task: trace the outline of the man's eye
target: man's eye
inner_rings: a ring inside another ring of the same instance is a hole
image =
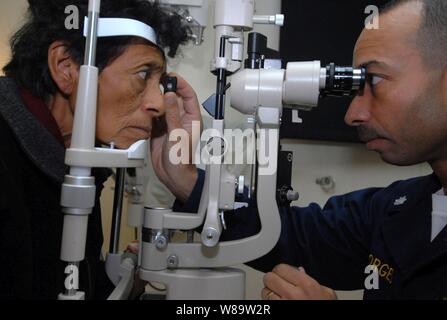
[[[369,74],[368,79],[369,84],[373,87],[377,85],[385,79],[381,76],[373,74]]]
[[[142,78],[140,79],[147,80],[150,74],[148,70],[146,70],[138,72],[138,76]]]
[[[380,82],[384,80],[384,78],[380,76],[376,75],[373,75],[371,78],[371,84],[374,86],[380,83]]]

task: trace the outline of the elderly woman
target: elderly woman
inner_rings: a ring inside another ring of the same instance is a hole
[[[82,17],[87,15],[88,0],[46,1],[29,1],[28,19],[25,24],[11,39],[12,59],[4,68],[6,76],[0,79],[0,237],[0,298],[54,299],[63,291],[64,277],[64,264],[59,260],[63,216],[59,206],[61,185],[65,173],[64,152],[70,143],[80,66],[83,60],[85,41],[81,30],[69,30],[65,28],[65,6],[76,5]],[[98,40],[97,65],[100,70],[96,137],[99,145],[113,143],[120,148],[126,148],[138,140],[151,138],[153,123],[163,124],[166,118],[168,128],[181,127],[193,120],[201,120],[195,93],[183,79],[179,78],[178,93],[161,94],[160,82],[166,71],[165,48],[170,56],[174,56],[179,46],[187,40],[188,32],[178,16],[167,12],[157,4],[144,0],[102,0],[101,17],[116,17],[136,19],[152,27],[157,34],[157,45],[135,37],[115,37]],[[86,292],[88,298],[104,298],[111,289],[99,258],[103,240],[99,200],[100,191],[110,171],[97,168],[94,172],[98,189],[95,209],[90,217],[85,261],[80,266],[80,289]],[[180,200],[186,200],[194,184],[178,181],[174,184],[174,177],[181,170],[183,176],[191,175],[190,181],[196,181],[197,170],[192,166],[173,166],[162,161],[168,146],[165,132],[158,130],[157,138],[152,139],[152,157],[160,178]]]

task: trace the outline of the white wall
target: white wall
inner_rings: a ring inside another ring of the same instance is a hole
[[[334,194],[341,194],[357,189],[370,186],[385,186],[393,181],[430,172],[427,165],[400,168],[384,164],[377,155],[366,150],[364,146],[355,144],[331,143],[308,141],[283,141],[284,150],[290,150],[294,152],[293,187],[300,192],[302,198],[294,205],[306,205],[310,202],[325,203],[328,197]],[[205,34],[205,43],[200,47],[189,46],[183,49],[183,55],[170,63],[170,69],[179,73],[187,79],[197,91],[200,101],[204,100],[215,91],[215,78],[209,71],[209,65],[213,55],[213,46],[214,36],[211,17],[211,7],[209,25]],[[26,0],[0,0],[0,66],[4,65],[9,57],[8,40],[13,31],[20,23],[26,4]],[[110,222],[110,216],[113,198],[112,190],[113,184],[109,181],[103,195],[102,203],[106,246],[108,245]],[[262,274],[244,266],[247,271],[247,299],[259,299],[262,283]],[[257,0],[257,10],[259,14],[276,13],[280,11],[280,0]],[[279,42],[279,36],[278,27],[264,26],[255,29],[269,36],[269,47],[278,48]],[[331,176],[335,179],[336,185],[333,193],[326,193],[315,183],[316,179],[324,176]],[[151,186],[152,194],[148,193],[147,199],[151,202],[170,202],[173,198],[169,195],[160,196],[160,187]],[[121,249],[132,239],[133,233],[131,229],[124,227],[121,243]],[[227,116],[233,123],[237,123],[243,117],[235,111],[231,111]],[[359,298],[358,293],[352,294],[342,293],[341,298]]]
[[[27,7],[27,0],[1,0],[0,3],[0,75],[3,74],[2,70],[3,66],[7,63],[10,56],[9,43],[9,38],[21,23],[23,15]]]

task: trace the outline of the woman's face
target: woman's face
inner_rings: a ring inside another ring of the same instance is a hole
[[[164,58],[158,49],[147,44],[132,44],[123,53],[101,72],[99,79],[98,104],[96,138],[101,142],[107,144],[114,143],[116,147],[123,149],[127,148],[138,140],[146,140],[150,138],[153,120],[164,115],[163,95],[159,85],[165,70],[165,62]]]

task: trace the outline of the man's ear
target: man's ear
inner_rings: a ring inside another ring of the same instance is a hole
[[[79,66],[72,58],[69,53],[67,46],[63,42],[59,41],[55,41],[49,46],[48,53],[48,64],[50,73],[60,92],[65,96],[71,96],[75,91],[79,76]]]

